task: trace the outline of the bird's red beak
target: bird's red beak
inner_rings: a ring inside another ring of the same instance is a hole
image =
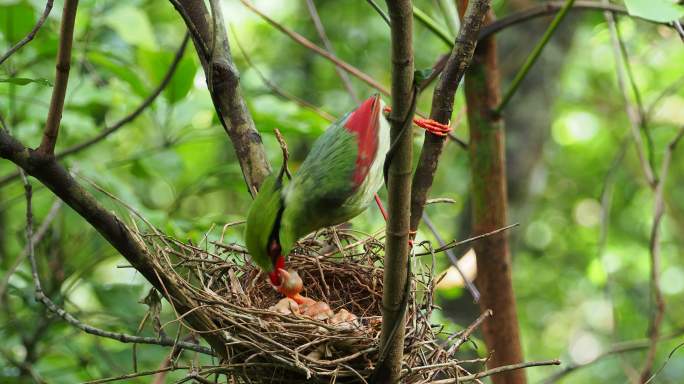
[[[283,280],[281,274],[285,267],[285,260],[284,256],[280,255],[274,260],[274,267],[273,271],[269,273],[269,279],[271,283],[274,287],[278,287],[282,284]]]

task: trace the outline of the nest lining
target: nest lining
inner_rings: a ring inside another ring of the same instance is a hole
[[[233,244],[212,243],[199,247],[159,234],[138,234],[138,238],[147,246],[159,272],[171,276],[179,291],[193,303],[193,311],[200,311],[218,327],[229,357],[221,363],[221,369],[211,369],[211,373],[225,373],[235,382],[261,382],[286,383],[306,381],[329,383],[365,382],[372,375],[375,363],[380,355],[379,341],[382,319],[383,244],[378,238],[367,235],[360,237],[349,230],[339,228],[319,232],[300,241],[288,259],[288,266],[298,271],[304,282],[304,295],[328,303],[334,312],[344,308],[358,317],[353,326],[335,325],[293,314],[285,315],[267,309],[281,298],[272,288],[263,274],[251,263],[243,247]],[[427,383],[437,378],[454,377],[468,373],[453,356],[458,345],[448,342],[458,340],[452,336],[445,341],[441,326],[430,324],[435,279],[431,269],[414,262],[414,270],[410,278],[410,293],[407,304],[402,383]]]

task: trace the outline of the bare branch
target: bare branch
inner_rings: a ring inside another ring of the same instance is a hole
[[[82,142],[69,147],[56,154],[56,158],[60,159],[82,151],[101,141],[138,117],[150,106],[169,84],[184,54],[189,37],[187,33],[177,51],[172,62],[163,78],[157,87],[143,101],[136,109],[116,122],[112,125],[103,129],[100,133],[93,137]],[[19,171],[0,177],[0,188],[19,178]]]
[[[43,12],[33,28],[25,37],[16,44],[10,48],[7,52],[0,57],[0,65],[10,57],[33,39],[44,23],[49,15],[53,6],[53,0],[47,0],[45,8]]]
[[[70,68],[71,58],[71,52],[73,41],[73,35],[76,13],[78,4],[78,0],[65,0],[63,9],[58,52],[56,66],[56,76],[45,128],[40,146],[38,150],[41,154],[53,156],[54,150],[58,135],[64,104]]]
[[[335,120],[335,117],[307,101],[296,96],[281,88],[263,74],[252,61],[248,53],[242,46],[235,32],[231,27],[233,37],[240,52],[250,68],[255,71],[255,72],[262,82],[277,95],[285,99],[293,101],[302,107],[310,110],[327,120],[331,122]]]
[[[24,186],[26,199],[26,229],[27,253],[31,267],[36,299],[44,305],[52,312],[60,317],[71,325],[87,333],[98,336],[113,339],[125,343],[150,344],[165,346],[174,346],[210,355],[214,355],[210,348],[204,347],[194,343],[179,341],[163,336],[159,338],[135,336],[107,331],[85,324],[55,304],[43,291],[38,272],[37,263],[35,257],[35,237],[33,233],[32,192],[32,187],[22,169],[21,176],[24,182]]]
[[[62,206],[62,200],[56,199],[47,215],[37,230],[33,235],[32,240],[34,246],[41,241],[46,232]],[[10,279],[11,277],[16,271],[26,258],[29,252],[29,244],[27,244],[21,254],[15,259],[14,263],[6,272],[0,284],[0,302],[2,301]]]
[[[173,280],[164,274],[158,274],[154,265],[148,256],[147,251],[118,217],[98,203],[93,196],[75,181],[68,171],[56,162],[54,156],[44,155],[37,151],[32,151],[25,147],[5,131],[0,130],[0,157],[8,159],[20,167],[29,174],[35,177],[86,220],[116,249],[156,288],[160,291],[165,287],[168,294],[164,296],[180,313],[187,314],[183,318],[193,329],[200,330],[202,335],[219,356],[224,356],[227,352],[220,336],[216,335],[217,327],[206,315],[196,311],[190,311],[197,305],[179,291]]]
[[[653,215],[653,221],[651,229],[649,246],[651,271],[650,274],[650,288],[655,301],[655,309],[651,316],[649,333],[650,343],[644,365],[641,372],[641,381],[645,382],[649,377],[655,361],[661,326],[664,317],[666,305],[664,297],[660,288],[660,269],[661,265],[660,254],[660,226],[665,212],[664,195],[664,189],[670,166],[673,153],[684,134],[684,125],[679,130],[675,137],[668,145],[664,153],[658,180],[655,189]]]
[[[557,365],[561,364],[560,360],[554,359],[556,360],[537,361],[520,363],[502,366],[479,372],[475,374],[468,375],[455,378],[432,381],[428,384],[452,384],[473,381],[481,378],[490,376],[501,373],[532,367],[540,366]]]
[[[308,49],[332,62],[337,66],[354,76],[358,78],[385,95],[390,95],[390,92],[383,86],[371,77],[355,67],[341,60],[331,53],[319,47],[301,35],[285,27],[260,11],[248,0],[240,0],[246,7],[258,15],[263,19],[296,42]]]
[[[474,0],[469,2],[460,31],[456,39],[456,43],[450,54],[433,94],[430,118],[442,124],[449,124],[452,115],[455,95],[462,78],[472,59],[477,42],[477,38],[490,2],[489,0]],[[426,131],[420,156],[412,183],[411,208],[411,230],[416,231],[420,222],[426,201],[435,175],[446,138],[432,134]]]
[[[536,18],[552,15],[560,11],[564,5],[564,1],[550,1],[542,4],[531,7],[527,9],[510,14],[495,21],[482,28],[479,38],[481,40],[512,26],[526,22]],[[592,0],[588,1],[576,1],[570,11],[608,11],[623,15],[628,15],[627,10],[623,7],[612,4],[607,4]],[[667,23],[661,23],[631,15],[630,17],[655,24],[668,25]]]
[[[323,43],[325,48],[330,54],[335,55],[335,53],[332,44],[328,38],[314,2],[311,0],[306,0],[308,9],[317,31],[320,38]],[[346,72],[342,71],[339,66],[335,66],[335,70],[342,82],[345,88],[355,104],[359,104],[360,101],[354,89]]]
[[[640,130],[644,117],[640,108],[636,108],[631,102],[628,94],[625,77],[625,67],[627,64],[624,60],[622,52],[620,39],[617,27],[613,14],[607,11],[605,17],[609,26],[610,34],[614,53],[618,85],[622,96],[630,123],[631,132],[642,169],[647,182],[650,187],[654,189],[657,183],[651,163],[644,147],[643,141],[641,137]]]

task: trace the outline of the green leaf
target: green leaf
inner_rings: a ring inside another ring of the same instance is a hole
[[[676,4],[675,2],[668,0],[625,0],[625,4],[630,15],[658,22],[670,22],[678,19],[684,16],[684,6]]]
[[[110,73],[124,82],[129,84],[134,92],[140,96],[146,97],[149,93],[147,88],[139,77],[137,73],[130,69],[130,63],[126,63],[106,53],[93,51],[87,54],[89,60],[99,69],[103,69]]]
[[[8,83],[22,86],[33,83],[49,87],[51,87],[54,85],[48,80],[43,78],[35,79],[27,78],[15,77],[13,78],[0,78],[0,83]]]
[[[171,80],[164,90],[164,96],[171,105],[183,99],[193,86],[194,78],[197,70],[197,66],[190,56],[185,56],[179,63]],[[171,52],[157,52],[144,49],[138,49],[138,63],[151,79],[155,87],[162,81],[175,57],[175,54]]]
[[[126,42],[132,45],[153,50],[157,48],[157,41],[151,24],[146,14],[138,8],[131,5],[123,5],[109,12],[105,19],[105,23],[114,30]]]

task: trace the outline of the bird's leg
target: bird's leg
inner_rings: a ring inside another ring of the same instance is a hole
[[[417,117],[419,118],[413,118],[413,123],[418,126],[435,135],[442,137],[446,137],[451,130],[450,124],[444,124],[431,119],[426,119]],[[383,111],[388,114],[392,110],[390,106],[386,106]]]

